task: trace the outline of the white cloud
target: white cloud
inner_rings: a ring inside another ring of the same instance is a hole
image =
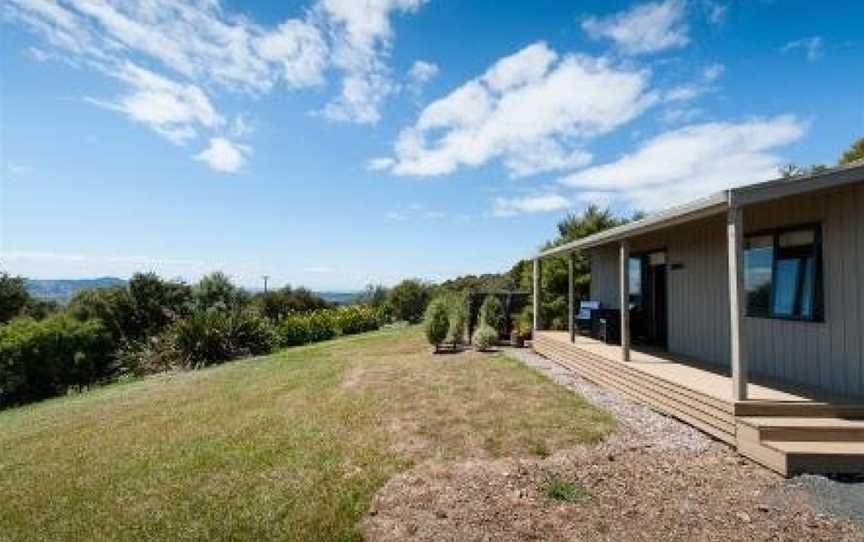
[[[380,109],[385,99],[397,91],[398,85],[392,81],[389,68],[385,62],[391,51],[393,34],[390,18],[393,13],[411,13],[419,9],[426,0],[370,0],[363,2],[355,0],[320,0],[315,10],[319,17],[326,22],[329,35],[333,43],[331,59],[332,65],[344,73],[340,94],[326,105],[323,111],[325,117],[335,120],[371,124],[377,123],[380,118]]]
[[[689,126],[664,133],[642,144],[636,151],[613,162],[588,168],[568,176],[560,182],[564,185],[593,192],[605,192],[627,203],[633,208],[649,211],[689,201],[729,187],[773,178],[783,159],[770,151],[801,139],[806,130],[805,124],[792,115],[782,115],[773,118],[752,120],[739,123],[709,123]]]
[[[220,137],[215,137],[210,139],[208,148],[194,156],[195,159],[206,163],[214,170],[226,173],[237,173],[241,171],[246,163],[248,157],[252,152],[251,148],[245,145],[235,143],[227,139]]]
[[[400,209],[389,212],[385,215],[388,220],[398,222],[428,220],[436,220],[444,218],[446,215],[442,212],[434,210],[430,210],[417,203],[412,203]]]
[[[660,2],[651,2],[635,6],[634,8],[605,17],[588,17],[582,23],[582,27],[592,39],[611,39],[623,53],[634,55],[652,53],[685,46],[689,43],[688,28],[684,21],[686,5],[683,0],[667,0]]]
[[[582,147],[588,139],[608,132],[635,117],[656,99],[646,92],[648,73],[615,68],[607,60],[578,55],[560,56],[540,41],[494,63],[482,76],[466,83],[422,110],[414,125],[402,129],[394,145],[394,156],[389,163],[384,157],[373,160],[370,165],[396,174],[429,176],[449,174],[464,166],[480,166],[496,159],[501,159],[514,177],[581,167],[590,161],[590,156]]]
[[[547,194],[543,195],[538,195],[513,198],[496,198],[494,202],[493,216],[500,217],[507,217],[525,214],[530,214],[554,212],[565,210],[571,207],[571,202],[566,198],[558,194]]]
[[[133,64],[127,63],[112,75],[128,84],[132,89],[130,93],[114,101],[105,101],[88,98],[91,103],[122,112],[132,120],[147,125],[176,144],[182,144],[197,136],[196,127],[201,126],[210,129],[216,129],[224,123],[223,117],[216,111],[206,94],[196,85],[177,83]]]
[[[142,2],[118,0],[4,0],[0,5],[4,21],[18,22],[44,37],[53,50],[33,48],[29,56],[41,62],[56,57],[66,61],[94,67],[108,75],[129,63],[145,65],[155,73],[161,71],[164,78],[188,82],[202,88],[257,95],[271,92],[280,84],[289,90],[323,87],[331,70],[342,74],[339,95],[324,108],[324,115],[330,118],[365,123],[377,123],[384,100],[399,90],[386,63],[392,48],[393,32],[390,19],[394,14],[415,12],[425,0],[317,0],[298,17],[289,18],[270,28],[257,24],[247,17],[229,14],[217,0],[149,0]],[[177,142],[193,138],[196,131],[188,127],[159,131]]]
[[[409,74],[410,79],[417,84],[424,84],[439,74],[439,68],[435,63],[419,60],[412,65]]]
[[[417,98],[419,98],[425,85],[431,80],[437,76],[439,72],[439,68],[435,63],[419,60],[415,61],[408,73],[408,90]]]
[[[664,110],[661,114],[660,119],[666,124],[673,124],[688,123],[703,115],[706,112],[700,108],[672,108]]]
[[[705,67],[703,71],[703,78],[706,82],[710,83],[716,80],[723,75],[726,69],[724,65],[719,63],[714,63]]]
[[[809,62],[814,62],[821,58],[823,54],[824,44],[823,38],[819,36],[813,36],[786,43],[781,49],[782,52],[787,52],[800,49],[804,51]]]
[[[726,18],[728,9],[728,5],[722,4],[721,2],[709,0],[703,0],[702,4],[709,22],[713,24],[722,24]]]

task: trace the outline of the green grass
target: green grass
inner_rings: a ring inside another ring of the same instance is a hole
[[[552,499],[567,502],[577,502],[590,496],[588,492],[581,484],[564,480],[559,476],[554,474],[547,477],[540,489],[545,496]]]
[[[578,443],[599,441],[614,425],[610,417],[526,367],[503,356],[478,354],[432,355],[418,327],[350,337],[194,372],[164,374],[0,413],[0,540],[359,540],[357,526],[374,494],[389,478],[421,461],[547,454]]]

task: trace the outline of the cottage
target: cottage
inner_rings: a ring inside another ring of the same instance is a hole
[[[613,387],[736,446],[740,452],[784,474],[799,472],[864,472],[864,285],[864,166],[860,163],[815,174],[734,188],[538,254],[534,260],[535,350],[600,383]],[[569,332],[543,331],[539,300],[541,267],[543,259],[569,257],[571,264],[577,250],[589,254],[591,263],[590,299],[601,306],[595,317],[604,328],[603,336],[577,333],[574,321],[575,304],[571,271]]]

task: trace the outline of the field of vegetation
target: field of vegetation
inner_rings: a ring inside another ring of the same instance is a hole
[[[470,352],[434,356],[418,325],[345,337],[195,371],[173,371],[0,412],[0,522],[3,540],[358,540],[358,525],[374,493],[391,477],[425,460],[453,461],[504,456],[543,456],[575,444],[597,442],[613,428],[612,419],[561,387],[503,355]]]

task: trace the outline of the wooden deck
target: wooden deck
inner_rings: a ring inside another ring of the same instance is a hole
[[[848,403],[789,389],[752,383],[748,385],[749,401],[733,401],[731,376],[696,365],[694,361],[664,353],[633,349],[630,362],[620,361],[620,348],[578,335],[572,344],[566,332],[540,331],[535,334],[533,348],[542,355],[599,384],[613,388],[654,409],[677,418],[737,448],[739,452],[784,475],[806,472],[864,472],[864,405]]]

